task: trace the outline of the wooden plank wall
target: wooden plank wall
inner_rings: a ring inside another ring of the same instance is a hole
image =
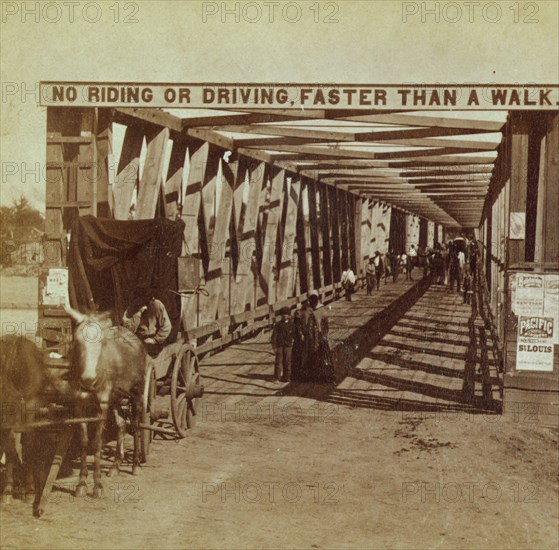
[[[435,225],[433,222],[429,221],[427,223],[427,246],[432,249],[434,247],[435,239]]]
[[[511,114],[506,128],[505,139],[501,145],[499,159],[490,189],[479,231],[485,245],[485,262],[490,288],[491,304],[504,350],[504,413],[509,416],[530,415],[534,422],[556,427],[559,420],[559,346],[554,346],[554,372],[529,372],[516,369],[516,357],[518,318],[513,312],[511,288],[518,272],[559,273],[557,218],[559,210],[559,115],[555,113],[544,114],[519,112]],[[524,213],[526,217],[526,232],[522,238],[511,239],[510,222],[512,213]]]
[[[246,322],[262,314],[264,306],[271,309],[315,289],[331,297],[339,285],[342,272],[349,264],[359,277],[364,275],[365,262],[377,249],[387,253],[390,230],[391,207],[375,201],[242,155],[225,156],[227,143],[211,143],[184,133],[175,125],[165,126],[161,120],[114,114],[108,109],[48,109],[48,161],[46,234],[56,253],[50,255],[51,265],[64,265],[66,232],[73,217],[88,214],[119,219],[181,218],[185,224],[183,254],[199,259],[201,286],[206,292],[184,296],[182,306],[183,327],[189,335],[208,336],[217,326],[223,339],[231,324]],[[125,126],[121,151],[113,151],[113,125],[115,121]]]

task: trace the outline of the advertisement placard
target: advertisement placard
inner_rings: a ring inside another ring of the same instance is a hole
[[[520,316],[518,326],[517,357],[516,370],[552,372],[553,368],[554,319],[552,317],[532,316]]]

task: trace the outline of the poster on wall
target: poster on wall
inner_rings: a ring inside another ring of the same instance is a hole
[[[526,215],[525,212],[510,212],[510,233],[509,240],[524,240],[525,238]]]
[[[68,268],[51,268],[41,274],[39,280],[39,304],[45,306],[60,306],[69,305],[68,288]]]
[[[546,274],[544,282],[544,304],[543,315],[547,317],[552,317],[554,320],[554,325],[555,327],[559,326],[559,274]],[[553,344],[559,344],[559,331],[555,330]]]
[[[517,357],[516,370],[549,372],[553,371],[553,363],[554,319],[551,317],[533,316],[520,316],[518,324]]]
[[[519,316],[523,316],[544,315],[544,275],[532,273],[518,273],[516,276],[516,286],[514,295],[513,308],[514,313]]]

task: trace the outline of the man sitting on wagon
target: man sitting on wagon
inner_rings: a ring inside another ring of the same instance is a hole
[[[163,303],[154,297],[151,293],[137,290],[136,294],[136,298],[124,313],[123,322],[124,326],[137,335],[144,343],[150,355],[157,355],[161,350],[172,330],[172,325],[166,309]]]

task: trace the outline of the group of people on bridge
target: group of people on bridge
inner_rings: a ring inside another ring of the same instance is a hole
[[[320,300],[318,293],[315,289],[309,295],[308,300],[299,305],[293,316],[289,308],[285,307],[280,312],[281,317],[273,326],[271,341],[275,356],[274,371],[274,382],[279,383],[288,383],[292,381],[322,383],[328,384],[333,383],[335,378],[328,339],[329,322],[327,310]]]
[[[293,316],[289,308],[283,308],[280,312],[280,318],[273,326],[271,341],[275,356],[274,381],[278,383],[292,381],[333,382],[334,374],[328,340],[328,312],[321,302],[317,291],[313,290],[306,301],[299,305]],[[367,295],[371,296],[374,288],[379,292],[383,276],[386,284],[390,276],[395,284],[400,273],[404,272],[407,280],[413,280],[413,268],[423,269],[423,276],[430,276],[435,284],[449,286],[450,291],[464,292],[464,303],[469,303],[472,292],[472,276],[477,262],[477,249],[474,243],[470,243],[465,239],[459,238],[447,243],[436,243],[433,248],[423,246],[418,249],[412,244],[407,253],[397,254],[392,250],[383,255],[378,249],[367,263],[365,271]],[[124,314],[124,325],[137,334],[144,343],[149,353],[153,355],[159,352],[171,332],[171,323],[164,305],[150,294],[138,296]],[[357,281],[352,269],[348,266],[342,274],[341,283],[346,299],[350,301]]]

